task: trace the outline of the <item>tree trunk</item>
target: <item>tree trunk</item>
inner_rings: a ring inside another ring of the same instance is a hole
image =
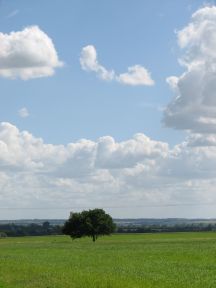
[[[96,240],[96,236],[94,234],[92,237],[93,242],[97,241]]]

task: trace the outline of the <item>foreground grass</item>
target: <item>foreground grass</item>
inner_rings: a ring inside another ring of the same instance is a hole
[[[42,237],[29,237],[0,239],[0,288],[95,288],[128,288],[173,287],[177,288],[180,287],[201,288],[216,287],[216,233],[170,233],[165,234],[116,235],[99,239],[96,243],[92,243],[90,239],[84,239],[73,241],[70,238],[62,236]]]

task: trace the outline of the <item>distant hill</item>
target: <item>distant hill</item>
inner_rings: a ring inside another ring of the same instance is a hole
[[[130,218],[126,219],[114,219],[114,221],[117,225],[118,226],[135,226],[137,227],[142,226],[163,225],[169,226],[180,225],[185,224],[183,225],[199,224],[201,223],[206,225],[211,224],[216,224],[216,219],[211,219],[199,218],[195,219],[179,218],[167,218],[163,219],[153,218],[139,218],[135,219]],[[10,224],[12,223],[18,225],[28,225],[32,223],[40,225],[47,221],[52,225],[63,225],[66,220],[67,219],[19,219],[17,220],[0,220],[0,225],[3,224]]]
[[[119,226],[131,226],[129,225],[138,226],[144,226],[161,225],[170,226],[181,225],[202,224],[200,223],[208,225],[209,224],[216,224],[216,219],[208,219],[200,218],[195,219],[179,218],[167,218],[163,219],[151,218],[144,218],[132,219],[128,218],[130,219],[115,219],[115,223]]]
[[[16,225],[22,225],[26,226],[30,224],[35,224],[42,225],[43,223],[48,221],[50,224],[51,225],[63,225],[66,220],[64,219],[18,219],[16,220],[0,220],[0,225],[3,224],[12,224],[12,223]]]

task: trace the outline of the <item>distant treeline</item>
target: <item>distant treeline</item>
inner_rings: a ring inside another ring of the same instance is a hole
[[[51,226],[49,222],[45,222],[41,225],[32,223],[33,224],[26,225],[6,224],[1,224],[0,227],[0,237],[4,237],[9,236],[9,237],[22,236],[33,236],[52,235],[58,235],[62,234],[62,227],[58,225],[52,225]]]
[[[216,224],[211,224],[197,223],[195,224],[185,224],[167,225],[153,225],[145,226],[147,225],[137,226],[118,226],[117,231],[117,233],[150,233],[169,232],[193,232],[212,231],[216,231]]]
[[[216,231],[216,223],[209,224],[203,223],[195,223],[191,224],[185,223],[186,224],[166,225],[142,225],[138,226],[134,225],[117,225],[116,233],[151,233],[172,232],[193,232],[212,231]],[[8,237],[23,236],[31,236],[54,235],[62,235],[62,225],[51,225],[47,220],[45,223],[39,224],[32,223],[27,225],[7,224],[0,224],[0,237],[5,237],[10,236]]]

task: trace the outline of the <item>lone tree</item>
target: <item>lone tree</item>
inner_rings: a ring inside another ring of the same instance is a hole
[[[87,236],[92,238],[93,242],[95,242],[98,237],[101,236],[105,235],[109,235],[115,231],[115,227],[116,227],[110,215],[106,214],[104,210],[102,209],[92,209],[94,210],[83,211],[80,213],[71,213],[70,217],[69,218],[65,223],[63,227],[62,232],[66,235],[68,235],[73,239],[79,238]]]

